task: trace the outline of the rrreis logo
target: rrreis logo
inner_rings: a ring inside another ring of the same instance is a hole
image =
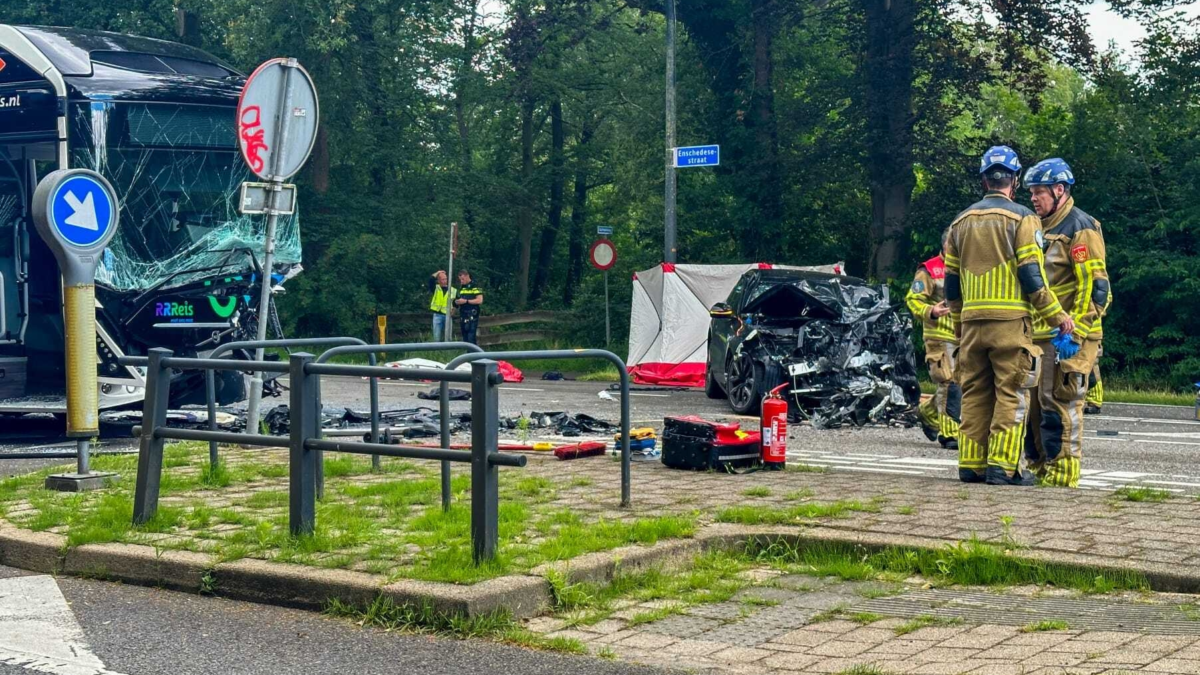
[[[1,57],[0,59],[0,71],[3,71],[7,65],[7,64]]]

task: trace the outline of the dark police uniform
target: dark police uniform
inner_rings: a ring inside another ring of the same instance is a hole
[[[462,340],[469,343],[477,344],[477,331],[481,305],[468,304],[458,305],[460,317]],[[482,295],[483,291],[473,279],[460,287],[456,298],[470,301]]]

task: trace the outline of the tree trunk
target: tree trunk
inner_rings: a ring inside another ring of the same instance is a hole
[[[594,131],[590,115],[584,117],[576,150],[576,158],[568,253],[567,268],[563,297],[564,306],[572,305],[575,293],[581,280],[584,267],[584,227],[587,215],[586,207],[589,188],[588,153]]]
[[[547,226],[543,229],[538,255],[538,263],[530,296],[530,301],[535,303],[541,298],[548,284],[554,258],[555,247],[561,224],[564,201],[565,170],[564,151],[565,142],[562,104],[560,98],[554,97],[550,107],[552,145],[550,158],[551,163],[550,201]]]
[[[777,25],[776,0],[753,0],[754,60],[751,108],[752,112],[746,124],[754,133],[754,155],[747,158],[753,169],[751,173],[758,183],[757,188],[749,192],[757,208],[753,222],[755,231],[742,237],[743,254],[754,260],[765,261],[768,256],[777,255],[778,242],[782,240],[784,212],[782,199],[783,183],[780,173],[777,128],[774,106],[773,73],[773,38]]]
[[[863,0],[866,20],[865,96],[867,129],[867,170],[870,182],[872,206],[870,275],[879,280],[895,279],[901,272],[899,268],[907,238],[908,214],[915,182],[913,148],[913,69],[915,0]]]
[[[324,194],[329,190],[331,162],[327,132],[325,126],[319,126],[311,157],[308,163],[313,190],[318,194]]]
[[[521,186],[519,197],[518,218],[519,255],[518,288],[516,303],[518,309],[525,309],[529,295],[529,282],[533,221],[533,202],[530,192],[533,180],[534,120],[534,102],[532,96],[527,96],[522,99],[521,114],[521,168],[520,172]]]

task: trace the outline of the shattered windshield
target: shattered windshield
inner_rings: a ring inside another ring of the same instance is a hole
[[[252,259],[263,259],[264,217],[239,215],[237,205],[241,182],[254,179],[237,151],[234,127],[235,110],[230,107],[160,103],[92,101],[72,105],[72,167],[96,169],[112,183],[122,207],[119,229],[104,256],[96,280],[119,290],[142,290],[161,284],[167,288],[217,274],[253,269]],[[275,252],[277,264],[285,266],[301,262],[301,250],[297,217],[281,217],[278,225]]]

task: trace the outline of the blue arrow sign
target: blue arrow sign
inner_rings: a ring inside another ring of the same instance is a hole
[[[102,240],[115,225],[116,217],[113,198],[101,183],[85,174],[70,177],[59,185],[51,201],[50,221],[65,242],[80,248],[87,248]]]
[[[707,145],[703,146],[678,147],[674,149],[674,167],[683,168],[705,166],[717,166],[720,162],[720,152],[719,145]]]

